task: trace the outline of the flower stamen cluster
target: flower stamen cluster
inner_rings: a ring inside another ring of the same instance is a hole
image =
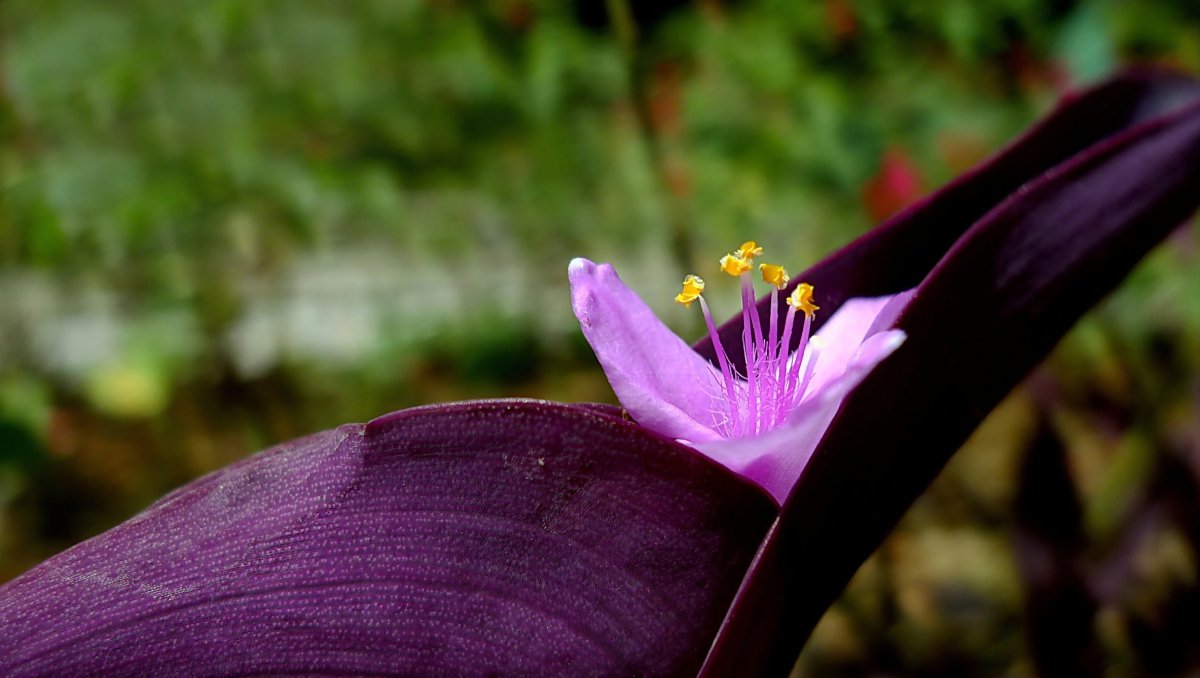
[[[758,266],[763,281],[774,288],[770,296],[770,315],[765,334],[756,305],[752,272],[754,259],[764,251],[755,241],[748,241],[719,260],[720,271],[740,280],[743,318],[742,343],[744,374],[736,373],[720,340],[712,314],[703,296],[705,282],[695,274],[685,277],[682,290],[675,300],[686,307],[698,300],[722,373],[722,422],[717,428],[726,439],[758,435],[781,425],[803,397],[812,378],[819,351],[815,342],[812,351],[808,351],[812,321],[818,308],[813,302],[813,286],[806,283],[800,283],[784,301],[789,306],[781,332],[778,323],[779,291],[786,287],[790,279],[783,266],[763,263]],[[798,347],[792,352],[791,343],[797,310],[804,314]]]

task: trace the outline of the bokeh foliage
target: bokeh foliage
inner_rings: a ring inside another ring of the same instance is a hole
[[[756,237],[779,260],[800,268],[979,160],[1048,107],[1063,90],[1142,61],[1200,72],[1200,6],[1185,0],[988,0],[915,3],[857,0],[662,3],[414,0],[298,3],[8,0],[0,9],[0,580],[126,517],[174,485],[281,439],[414,404],[471,397],[528,395],[565,400],[612,399],[574,325],[566,296],[565,265],[573,255],[611,261],[683,333],[696,331],[696,319],[669,305],[679,279],[747,237]],[[1019,629],[1023,592],[1005,530],[1032,411],[1047,412],[1067,447],[1090,536],[1112,542],[1165,449],[1196,449],[1200,354],[1200,239],[1191,227],[1157,252],[1115,297],[1073,332],[1037,379],[1054,386],[1016,394],[915,510],[821,629],[807,662],[822,669],[961,666],[995,673],[1027,666]],[[968,639],[952,632],[963,619],[982,620]],[[629,22],[609,21],[623,7]]]

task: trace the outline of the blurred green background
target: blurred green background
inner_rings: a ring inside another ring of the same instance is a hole
[[[554,0],[297,2],[7,0],[0,4],[0,581],[128,517],[171,488],[277,441],[412,405],[465,398],[522,395],[572,401],[613,399],[570,313],[564,269],[573,255],[608,261],[686,337],[700,330],[695,317],[671,307],[680,279],[749,237],[766,244],[771,258],[798,270],[982,159],[1050,107],[1061,93],[1131,64],[1165,65],[1200,74],[1200,6],[1192,0],[952,0],[935,4],[876,0],[635,2]],[[1020,675],[1039,665],[1024,625],[1036,585],[1022,575],[1013,506],[1026,475],[1021,462],[1035,430],[1049,430],[1060,443],[1071,486],[1079,494],[1087,557],[1103,563],[1126,551],[1091,627],[1102,663],[1118,673],[1149,671],[1135,623],[1170,586],[1196,587],[1196,550],[1183,528],[1165,524],[1131,546],[1125,536],[1151,496],[1164,459],[1200,459],[1200,231],[1193,222],[1155,252],[1117,294],[1079,325],[1045,366],[992,417],[825,618],[799,667],[809,675],[892,671],[924,675]]]

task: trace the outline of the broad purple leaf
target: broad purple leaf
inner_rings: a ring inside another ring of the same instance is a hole
[[[852,296],[894,293],[916,284],[916,294],[895,325],[908,333],[908,341],[850,395],[794,489],[741,590],[704,669],[707,675],[786,674],[819,616],[982,418],[1050,349],[1080,315],[1123,279],[1134,264],[1200,204],[1200,90],[1193,81],[1168,76],[1139,75],[1120,79],[1071,100],[1001,154],[798,277],[822,291],[820,301],[832,307]],[[722,330],[734,337],[741,330],[736,320]]]
[[[404,411],[293,441],[207,476],[164,498],[130,521],[51,559],[0,589],[0,675],[206,675],[306,673],[441,675],[694,675],[777,507],[766,495],[698,454],[596,409],[529,401],[485,401]]]
[[[1171,74],[1148,72],[1120,76],[1092,90],[1065,99],[1058,108],[993,157],[826,258],[792,280],[792,284],[779,294],[784,296],[800,282],[814,283],[825,312],[817,315],[814,332],[830,317],[830,312],[852,297],[876,297],[916,287],[971,225],[1021,187],[1076,154],[1118,132],[1200,97],[1200,83],[1193,79]],[[725,346],[740,346],[741,319],[739,315],[721,328],[720,333]],[[716,360],[707,337],[696,343],[696,349],[711,360]],[[758,307],[765,323],[770,308],[764,298]],[[733,350],[729,358],[740,364],[741,356]]]

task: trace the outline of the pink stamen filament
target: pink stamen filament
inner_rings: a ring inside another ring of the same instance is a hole
[[[747,380],[747,420],[748,428],[742,434],[757,435],[759,426],[758,405],[759,398],[758,383],[759,352],[762,346],[762,331],[754,301],[753,284],[749,275],[744,272],[741,276],[743,323],[743,350]]]
[[[753,287],[752,276],[748,273],[741,275],[743,298],[743,303],[748,304],[754,332],[755,346],[756,351],[765,355],[766,348],[760,316],[757,309],[755,292]]]
[[[768,380],[773,373],[777,371],[775,366],[780,352],[777,342],[778,336],[778,323],[777,319],[778,309],[778,291],[773,288],[770,294],[769,341],[767,345],[768,353],[765,365],[765,371],[772,374],[766,375]],[[776,422],[780,403],[773,399],[767,399],[770,411],[765,418],[770,426]],[[778,389],[778,382],[775,382],[774,387]]]
[[[797,383],[800,379],[800,371],[810,335],[812,318],[806,313],[796,354],[796,360],[789,370],[783,393],[783,401],[789,404],[789,411],[799,399],[803,392],[803,388],[807,386],[807,379],[802,383]],[[810,357],[809,363],[814,362]]]
[[[736,433],[739,421],[738,405],[735,387],[735,381],[725,349],[720,339],[708,306],[703,297],[698,297],[711,340],[714,347],[722,373],[730,420],[730,433]]]
[[[789,305],[779,346],[780,359],[776,368],[776,383],[780,393],[786,393],[788,363],[790,339],[793,329],[796,310],[794,306]],[[787,408],[783,403],[781,397],[780,411],[776,416],[772,424],[777,423],[783,418],[779,414],[786,415]],[[803,356],[802,352],[798,355]]]
[[[805,365],[803,377],[794,395],[794,398],[788,409],[793,409],[798,406],[809,385],[814,374],[816,364],[820,355],[820,351],[819,346],[814,346],[809,353],[807,364]]]

